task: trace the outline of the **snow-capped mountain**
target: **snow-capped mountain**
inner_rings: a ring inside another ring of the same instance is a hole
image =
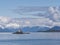
[[[60,30],[60,26],[53,26],[55,27],[51,28],[51,30]]]
[[[24,27],[21,29],[25,32],[36,32],[41,31],[45,31],[51,29],[49,27],[45,27],[37,26],[33,26],[31,27]]]

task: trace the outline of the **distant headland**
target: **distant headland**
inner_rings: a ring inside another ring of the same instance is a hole
[[[39,32],[60,32],[60,27],[58,26],[54,26],[54,27],[48,30],[42,31],[36,31]]]

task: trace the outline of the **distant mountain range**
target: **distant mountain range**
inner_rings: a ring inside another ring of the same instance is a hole
[[[15,32],[19,29],[9,28],[3,28],[5,29],[0,28],[0,32]]]
[[[55,26],[50,29],[45,31],[37,31],[40,32],[60,32],[60,26]]]
[[[48,32],[60,32],[60,27],[58,26],[56,26],[47,31]]]
[[[59,26],[55,26],[51,28],[47,27],[34,26],[30,27],[24,27],[16,29],[12,28],[6,28],[4,29],[0,28],[0,32],[16,32],[16,31],[21,29],[23,32],[60,32],[60,27]]]
[[[30,27],[24,27],[16,29],[12,28],[3,28],[5,29],[0,28],[0,32],[16,32],[16,31],[21,29],[23,32],[32,32],[43,31],[49,30],[51,28],[46,27],[34,26]]]
[[[55,27],[51,28],[51,30],[60,30],[60,26],[53,26]]]
[[[48,27],[42,27],[38,26],[34,26],[32,27],[23,27],[22,29],[23,31],[34,32],[41,31],[45,31],[51,29]]]

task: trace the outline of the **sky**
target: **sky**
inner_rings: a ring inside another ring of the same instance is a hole
[[[38,16],[27,15],[26,17],[26,15],[22,15],[15,12],[14,10],[22,6],[26,6],[24,7],[28,6],[26,7],[31,6],[31,7],[36,6],[37,7],[38,6],[42,7],[51,6],[60,6],[60,0],[0,0],[0,16],[5,16],[9,17],[18,18],[28,17],[32,17],[36,18],[37,17],[38,19]]]
[[[0,25],[1,23],[0,27],[2,27],[3,26],[4,27],[3,25],[13,26],[11,27],[16,26],[20,26],[21,25],[21,27],[23,22],[23,25],[30,26],[34,25],[45,26],[49,27],[56,26],[60,26],[60,0],[0,0]],[[13,18],[14,20],[16,18],[20,18],[21,19],[20,22],[17,20],[14,22]],[[20,23],[22,24],[18,24],[18,21],[19,23],[22,22]],[[12,18],[9,18],[10,17]],[[29,18],[30,18],[30,19],[29,20]],[[12,22],[11,23],[11,21],[12,21]]]

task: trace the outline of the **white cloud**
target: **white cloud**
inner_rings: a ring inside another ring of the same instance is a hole
[[[39,18],[41,19],[37,19],[34,23],[37,25],[44,26],[42,25],[48,26],[52,26],[53,22],[53,21],[48,18]]]
[[[49,10],[52,14],[55,13],[55,9],[53,7],[49,7]]]
[[[5,28],[10,28],[8,27],[13,28],[19,28],[21,26],[19,24],[15,23],[10,23],[6,25]]]
[[[52,15],[51,14],[52,19],[54,19],[56,21],[60,21],[60,14],[59,7],[49,7],[48,11],[49,9],[49,11]]]
[[[54,22],[48,18],[45,18],[45,17],[40,17],[40,18],[30,18],[30,19],[29,18],[23,18],[23,19],[20,19],[18,20],[18,19],[13,19],[12,17],[10,21],[9,20],[7,20],[8,23],[5,22],[4,21],[2,21],[3,22],[2,24],[0,23],[0,27],[4,29],[4,28],[14,28],[15,30],[16,28],[20,28],[20,27],[26,27],[26,26],[30,26],[31,27],[31,26],[42,26],[42,27],[51,27],[54,26]],[[2,19],[2,18],[1,19]],[[0,21],[1,22],[1,21]]]
[[[27,20],[25,22],[26,25],[29,25],[31,22]]]
[[[26,18],[25,20],[20,20],[24,22],[21,23],[21,25],[25,26],[23,27],[28,26],[40,26],[44,27],[42,26],[46,27],[45,26],[49,27],[53,26],[53,21],[48,18],[41,17],[39,18],[34,18],[30,19]],[[22,24],[22,23],[23,23],[24,24]]]
[[[54,22],[54,24],[52,25],[56,26],[60,26],[60,22]]]
[[[4,23],[8,23],[10,19],[11,18],[7,17],[0,16],[0,22]]]

